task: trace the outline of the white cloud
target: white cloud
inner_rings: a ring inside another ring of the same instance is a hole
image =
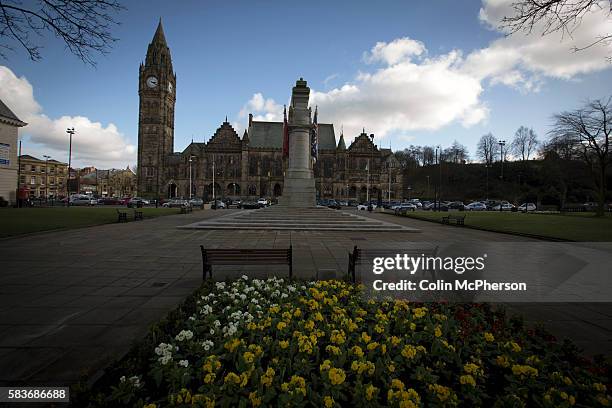
[[[410,60],[414,56],[419,56],[426,52],[426,49],[423,43],[407,37],[396,39],[389,43],[381,42],[377,42],[370,52],[364,54],[364,60],[369,63],[376,62],[381,62],[392,65]]]
[[[378,42],[362,56],[365,63],[378,63],[378,67],[357,73],[354,79],[330,90],[312,90],[310,104],[319,106],[320,122],[342,126],[348,139],[360,133],[363,127],[379,139],[386,139],[388,135],[401,140],[417,130],[435,131],[453,123],[458,123],[465,127],[486,123],[490,111],[482,97],[484,87],[498,84],[511,87],[523,92],[536,92],[550,78],[568,80],[584,74],[611,68],[606,59],[612,52],[612,44],[601,44],[575,54],[571,48],[584,46],[609,29],[612,24],[610,16],[605,10],[591,13],[584,17],[580,26],[573,31],[572,36],[563,38],[560,33],[541,36],[537,27],[531,35],[520,33],[509,36],[498,28],[502,17],[510,14],[512,0],[484,0],[479,17],[487,28],[498,31],[503,36],[466,55],[459,49],[435,56],[430,55],[424,43],[407,37],[395,39],[389,42]],[[250,109],[259,114],[258,118],[274,117],[277,121],[282,115],[282,107],[258,93],[245,106],[242,113]],[[268,103],[275,105],[273,110],[267,107]]]
[[[20,119],[29,124],[19,131],[24,136],[29,137],[25,141],[23,148],[23,153],[37,155],[47,154],[60,161],[67,161],[69,138],[65,130],[69,127],[74,127],[77,133],[73,136],[72,159],[74,166],[81,166],[94,165],[98,167],[124,167],[136,161],[136,149],[118,129],[114,124],[110,123],[105,126],[99,122],[94,122],[87,117],[79,116],[63,116],[59,118],[53,119],[44,114],[42,108],[34,98],[34,89],[25,77],[18,78],[8,67],[0,66],[0,97]]]
[[[612,52],[612,44],[601,43],[579,52],[573,52],[573,48],[581,48],[592,43],[598,36],[609,33],[612,25],[612,18],[609,12],[609,2],[604,2],[603,8],[596,8],[585,14],[579,24],[569,34],[561,31],[543,35],[545,28],[541,22],[536,24],[531,33],[519,32],[493,41],[488,47],[471,53],[467,58],[464,70],[480,79],[489,78],[492,82],[521,87],[527,90],[537,90],[543,77],[570,79],[577,75],[589,73],[609,68],[610,64],[605,60]],[[500,28],[502,17],[513,15],[512,0],[484,0],[478,17],[490,29],[498,31],[502,34],[508,34],[508,30]]]
[[[278,104],[271,98],[267,99],[260,93],[256,93],[252,97],[243,107],[239,113],[239,118],[245,118],[249,113],[253,113],[253,119],[259,121],[282,121],[283,117],[283,106]]]
[[[479,99],[482,89],[479,81],[471,76],[461,72],[460,68],[462,61],[460,52],[453,51],[434,58],[426,58],[414,63],[409,56],[427,53],[423,44],[405,38],[398,44],[404,44],[406,48],[398,47],[397,40],[387,44],[391,51],[386,50],[384,43],[377,43],[368,55],[377,55],[376,59],[387,64],[372,73],[359,73],[354,82],[326,92],[312,91],[310,104],[319,106],[320,121],[343,125],[347,135],[354,136],[365,126],[367,133],[374,133],[379,139],[384,138],[390,133],[401,135],[416,130],[436,130],[457,120],[466,126],[475,124],[486,118],[488,111]]]

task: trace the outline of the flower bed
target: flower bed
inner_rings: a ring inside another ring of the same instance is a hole
[[[606,406],[612,401],[608,392],[609,366],[581,358],[569,343],[558,344],[554,338],[539,330],[526,330],[520,323],[485,305],[410,304],[403,301],[375,301],[364,298],[361,287],[338,281],[296,283],[280,279],[248,280],[244,278],[232,282],[206,283],[193,299],[150,334],[146,341],[112,371],[116,383],[91,400],[95,405],[148,407],[175,406],[323,406],[393,406],[397,407],[492,406],[504,407],[541,406],[545,407]]]

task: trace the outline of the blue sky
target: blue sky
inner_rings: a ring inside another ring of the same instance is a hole
[[[478,138],[489,131],[508,141],[520,125],[531,126],[543,138],[553,113],[578,106],[587,98],[609,97],[612,69],[603,60],[610,49],[591,50],[580,58],[590,61],[586,66],[574,67],[568,61],[576,60],[569,43],[540,37],[508,39],[490,23],[501,9],[487,1],[439,1],[318,1],[302,2],[258,1],[133,1],[117,18],[122,24],[113,32],[119,40],[108,55],[97,57],[97,68],[89,67],[66,52],[62,43],[53,38],[44,39],[43,61],[31,62],[23,52],[9,55],[9,60],[0,62],[14,74],[14,87],[30,83],[38,111],[31,113],[33,101],[20,101],[15,94],[0,91],[0,97],[24,116],[43,115],[48,122],[31,119],[32,127],[23,129],[25,152],[43,155],[47,150],[60,159],[64,152],[61,130],[71,123],[87,132],[75,146],[76,163],[108,166],[136,164],[132,146],[137,144],[138,93],[138,69],[161,15],[177,78],[177,99],[175,123],[175,150],[183,150],[192,138],[206,141],[227,115],[231,122],[244,129],[247,120],[245,113],[257,107],[252,95],[260,93],[263,100],[269,103],[254,114],[277,119],[296,79],[302,75],[317,93],[321,123],[333,121],[338,136],[342,124],[350,141],[362,126],[380,136],[379,143],[396,149],[412,144],[448,145],[456,139],[474,152]],[[385,50],[400,39],[400,59],[391,59]],[[379,88],[375,79],[363,79],[360,74],[379,75],[391,88]],[[431,92],[446,74],[453,75],[447,88]],[[542,47],[555,51],[537,61],[540,55],[528,56]],[[358,89],[358,95],[338,90],[346,84]],[[502,61],[509,50],[519,51],[512,61]],[[414,83],[403,81],[401,75],[418,75]],[[95,149],[109,150],[108,155],[95,153]],[[446,58],[453,59],[448,65],[439,61]],[[387,90],[398,90],[392,99]],[[381,43],[378,55],[372,48]],[[465,77],[465,84],[452,88]],[[485,52],[487,59],[477,59]]]

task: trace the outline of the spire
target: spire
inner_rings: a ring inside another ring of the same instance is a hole
[[[168,69],[173,76],[172,61],[170,51],[166,41],[161,19],[161,17],[152,40],[148,47],[145,62],[145,67],[157,66],[169,68]]]
[[[167,45],[163,28],[162,23],[162,21],[161,16],[155,33],[152,42],[160,44]]]
[[[249,139],[249,138],[247,130],[245,129],[243,134],[243,138],[242,139],[243,143],[247,143],[248,145]]]
[[[346,150],[346,145],[344,139],[343,133],[341,133],[339,141],[337,146],[337,150]]]
[[[228,118],[226,114],[225,119],[225,123],[228,123]]]

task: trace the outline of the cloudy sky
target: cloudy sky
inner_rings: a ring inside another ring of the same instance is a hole
[[[192,139],[206,142],[226,116],[240,132],[246,125],[248,113],[267,120],[280,120],[295,80],[302,75],[312,88],[311,102],[319,107],[319,122],[334,123],[338,137],[342,128],[349,142],[363,129],[376,135],[377,143],[399,149],[411,144],[448,145],[457,139],[473,153],[479,136],[490,131],[500,139],[510,140],[519,125],[531,126],[544,139],[554,113],[579,106],[588,98],[603,98],[612,94],[612,65],[605,60],[612,52],[612,44],[596,46],[575,54],[571,48],[588,44],[600,33],[610,32],[612,21],[606,12],[590,13],[570,36],[552,35],[543,37],[538,30],[530,36],[519,34],[509,37],[499,29],[499,20],[510,12],[508,0],[459,1],[316,1],[305,2],[269,1],[159,1],[126,2],[129,9],[117,17],[123,23],[114,33],[120,40],[108,55],[98,57],[97,68],[88,67],[66,52],[62,43],[53,38],[44,39],[43,62],[32,62],[21,52],[9,55],[9,60],[0,60],[0,98],[30,125],[22,129],[25,153],[67,160],[67,127],[76,127],[73,158],[77,166],[123,167],[136,163],[138,100],[138,69],[161,15],[177,76],[175,150],[182,151]]]

